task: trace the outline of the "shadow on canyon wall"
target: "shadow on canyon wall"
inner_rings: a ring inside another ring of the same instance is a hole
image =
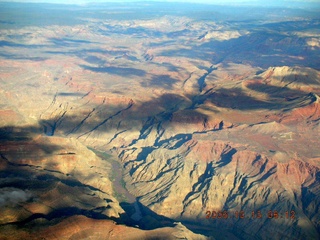
[[[80,116],[76,111],[71,111],[63,110],[63,103],[67,102],[69,97],[80,97],[79,101],[88,101],[87,96],[83,97],[80,93],[59,93],[56,100],[62,107],[61,111],[55,116],[51,114],[51,118],[43,119],[39,120],[39,124],[44,127],[44,131],[47,135],[51,136],[55,134],[57,130],[65,135],[72,134],[83,136],[95,131],[105,132],[125,127],[129,129],[146,130],[152,125],[156,125],[160,123],[199,124],[205,124],[209,117],[207,114],[199,111],[199,108],[205,107],[205,103],[210,103],[218,108],[210,110],[214,112],[219,111],[219,108],[231,109],[243,111],[267,110],[283,112],[292,110],[296,108],[305,106],[315,101],[315,97],[308,93],[301,90],[295,90],[288,87],[281,87],[252,82],[246,85],[246,91],[242,88],[234,88],[230,89],[222,88],[213,88],[206,91],[205,93],[182,95],[170,93],[166,93],[145,102],[136,103],[132,100],[128,101],[127,105],[121,104],[117,105],[107,103],[92,105],[83,108]],[[259,94],[263,94],[269,97],[263,100],[259,99]],[[169,88],[169,83],[164,85]]]
[[[123,224],[134,227],[138,224],[140,229],[149,230],[161,227],[173,227],[173,220],[168,218],[158,215],[142,204],[138,202],[133,203],[121,202],[120,205],[125,211],[119,218],[109,217],[103,213],[111,206],[94,206],[94,201],[89,199],[97,198],[96,193],[101,191],[101,190],[88,184],[83,183],[84,177],[86,182],[91,178],[98,177],[93,175],[88,177],[79,175],[76,177],[70,174],[64,174],[58,170],[54,170],[49,160],[43,161],[39,159],[45,159],[54,155],[67,156],[64,161],[68,161],[68,156],[76,156],[79,152],[71,152],[62,145],[47,143],[45,138],[39,142],[39,128],[36,126],[18,127],[9,126],[0,128],[0,161],[1,165],[0,182],[0,207],[12,207],[16,209],[21,208],[21,203],[30,203],[34,202],[39,203],[39,192],[42,195],[56,188],[60,190],[55,193],[58,195],[49,195],[45,199],[49,202],[61,201],[61,207],[52,208],[47,214],[41,213],[25,214],[24,211],[17,211],[17,221],[0,224],[0,227],[8,224],[15,225],[19,227],[28,227],[39,229],[55,223],[65,218],[77,215],[83,215],[89,218],[96,219],[107,219],[112,220],[119,224]],[[100,201],[112,202],[111,199],[104,198]],[[38,219],[45,219],[52,223],[38,221]],[[70,201],[65,199],[71,199],[75,202]],[[6,192],[9,196],[5,198]],[[13,190],[14,194],[10,194]],[[135,213],[136,217],[132,217]]]

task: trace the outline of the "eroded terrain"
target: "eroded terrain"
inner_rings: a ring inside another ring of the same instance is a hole
[[[233,15],[234,8],[211,7],[207,9],[199,6],[191,10],[187,4],[179,13],[158,4],[148,6],[138,5],[146,13],[137,18],[137,10],[122,6],[105,6],[99,10],[93,6],[60,9],[61,6],[31,5],[30,14],[39,9],[38,14],[59,12],[63,17],[59,21],[51,14],[43,23],[38,15],[25,21],[11,15],[2,15],[0,42],[0,151],[1,155],[0,234],[8,239],[72,239],[76,238],[147,239],[158,236],[163,238],[214,239],[318,239],[320,234],[319,195],[320,78],[319,65],[320,41],[319,22],[316,11],[287,9],[285,13],[277,13],[275,9],[259,9],[264,15],[248,14],[246,8],[239,8],[239,14],[246,12],[246,16]],[[208,211],[228,211],[228,219],[207,218]],[[252,218],[252,212],[262,211],[262,218]],[[268,211],[277,212],[281,215],[268,218]],[[242,211],[245,218],[235,217],[235,213]],[[9,5],[15,10],[21,5]]]

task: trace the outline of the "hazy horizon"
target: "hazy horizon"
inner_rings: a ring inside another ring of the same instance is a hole
[[[269,1],[255,0],[228,0],[224,1],[218,0],[172,0],[126,0],[119,1],[113,0],[77,0],[73,1],[53,0],[0,0],[0,2],[17,3],[40,3],[63,4],[80,4],[103,3],[115,3],[132,2],[130,3],[139,2],[157,2],[180,3],[187,3],[204,4],[208,4],[212,5],[216,4],[221,5],[243,5],[266,6],[282,6],[289,7],[298,5],[301,7],[305,6],[309,6],[320,7],[320,2],[316,0],[273,0]]]

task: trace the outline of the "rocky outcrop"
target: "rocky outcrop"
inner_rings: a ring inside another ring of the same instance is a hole
[[[316,182],[316,176],[319,172],[319,168],[293,159],[286,163],[281,163],[279,154],[275,154],[273,159],[249,150],[245,150],[237,144],[219,141],[203,140],[202,136],[194,135],[191,139],[187,139],[176,149],[177,144],[172,144],[155,149],[150,149],[145,153],[141,152],[136,155],[128,151],[129,156],[123,155],[128,164],[125,164],[127,175],[126,179],[130,182],[129,190],[139,198],[141,202],[160,214],[187,221],[191,219],[196,219],[206,225],[213,225],[232,229],[235,224],[241,228],[247,234],[253,234],[261,237],[267,234],[271,234],[271,229],[279,224],[287,228],[294,224],[301,226],[307,224],[307,228],[296,229],[290,233],[298,238],[302,237],[313,238],[317,235],[316,223],[308,223],[309,216],[306,212],[302,203],[303,195],[300,190]],[[214,211],[219,212],[228,211],[229,219],[206,219],[206,211]],[[277,211],[282,217],[271,222],[268,218],[268,211]],[[234,215],[242,210],[250,220],[240,220]],[[252,212],[261,211],[264,217],[260,219],[252,219]],[[288,220],[286,213],[294,210],[296,218]],[[275,233],[280,237],[288,234],[288,228],[285,233],[280,231]],[[214,133],[207,133],[205,138],[213,137]],[[139,156],[145,156],[140,160]]]
[[[175,227],[169,227],[146,231],[140,229],[135,227],[130,227],[116,224],[116,223],[110,220],[94,220],[94,219],[79,215],[67,218],[63,220],[59,223],[44,227],[40,227],[43,222],[34,222],[39,225],[33,229],[28,229],[33,231],[29,232],[10,226],[6,227],[6,234],[1,236],[4,239],[43,239],[43,238],[52,240],[57,239],[89,239],[87,238],[96,239],[125,239],[129,240],[138,239],[171,239],[169,240],[185,238],[201,240],[210,239],[198,234],[193,233],[180,223],[177,223]]]

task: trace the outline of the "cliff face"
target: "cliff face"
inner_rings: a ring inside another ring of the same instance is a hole
[[[121,174],[121,170],[117,173],[112,173],[116,170],[109,154],[100,159],[96,154],[74,138],[57,137],[53,136],[49,137],[30,133],[33,129],[29,127],[11,128],[1,128],[1,134],[7,138],[0,141],[1,165],[1,179],[0,202],[1,215],[0,222],[0,233],[1,239],[85,239],[89,238],[96,239],[148,239],[152,238],[163,239],[175,239],[183,237],[194,239],[208,239],[201,235],[195,234],[181,224],[173,224],[173,222],[161,223],[155,217],[150,217],[148,223],[145,215],[139,216],[137,221],[130,220],[132,213],[123,210],[123,203],[118,202],[126,198],[118,194],[123,193],[117,184],[116,174]],[[146,224],[140,229],[132,226],[132,222],[139,224]],[[138,206],[133,211],[141,211]],[[154,230],[146,231],[146,227]],[[154,221],[152,226],[149,221]],[[163,227],[166,223],[169,227]]]
[[[174,113],[168,121],[162,121],[156,118],[146,121],[138,139],[116,150],[124,166],[127,185],[130,192],[139,198],[141,202],[157,213],[187,222],[198,221],[204,226],[219,228],[244,234],[249,238],[264,237],[271,234],[280,238],[290,235],[294,238],[317,238],[319,229],[318,220],[319,216],[309,211],[319,200],[317,196],[319,165],[319,150],[317,149],[319,132],[318,125],[319,116],[318,107],[318,98],[316,94],[302,91],[303,81],[287,88],[279,88],[274,84],[279,77],[268,70],[264,73],[253,77],[256,82],[246,78],[242,83],[243,90],[229,91],[219,89],[210,91],[201,96],[205,99],[195,115],[189,110],[179,119],[180,113]],[[220,111],[209,117],[198,114],[208,101]],[[213,211],[218,213],[226,211],[229,219],[205,218]],[[286,79],[290,77],[288,72],[297,71],[284,66],[281,79]],[[319,77],[313,79],[312,91],[317,92]],[[313,76],[319,76],[316,71],[308,69],[299,69],[303,72],[311,71]],[[250,95],[255,97],[250,107],[247,99]],[[235,104],[239,107],[230,111],[229,106]],[[248,108],[248,112],[238,111],[239,108]],[[238,216],[241,211],[245,215],[244,219]],[[261,217],[257,219],[257,212],[262,213]],[[259,97],[267,99],[260,102]],[[283,106],[274,105],[275,101]],[[227,105],[222,101],[229,101]]]
[[[262,237],[271,233],[270,229],[282,229],[286,228],[285,232],[275,230],[271,232],[279,237],[289,234],[294,235],[298,239],[302,237],[313,238],[317,236],[317,224],[315,219],[311,220],[311,213],[306,209],[311,206],[306,206],[304,201],[318,201],[316,195],[317,176],[319,172],[319,164],[310,164],[307,159],[302,160],[279,150],[270,155],[260,154],[249,145],[244,145],[230,141],[215,140],[218,134],[214,133],[194,134],[189,139],[181,138],[181,146],[177,147],[177,143],[167,146],[161,146],[149,149],[145,159],[138,161],[133,160],[144,154],[145,149],[137,150],[133,153],[129,151],[121,156],[126,164],[126,178],[132,185],[128,188],[134,195],[139,196],[141,202],[160,214],[187,221],[196,220],[204,225],[225,228],[231,230],[237,225],[244,232],[248,234],[255,232],[256,236]],[[219,212],[228,211],[229,219],[206,219],[207,210]],[[277,219],[271,219],[267,217],[269,211],[277,212],[282,215]],[[261,211],[263,217],[259,219],[253,219],[252,211]],[[236,214],[242,210],[248,219],[239,219]],[[288,219],[287,212],[294,211],[296,219]],[[298,225],[300,230],[291,228],[293,223]],[[311,191],[314,195],[311,200]]]
[[[91,151],[77,140],[58,137],[48,137],[35,134],[31,137],[30,133],[31,128],[20,128],[18,132],[13,132],[8,129],[2,129],[2,131],[15,138],[7,141],[1,140],[1,145],[0,150],[1,154],[2,190],[1,198],[2,202],[1,207],[5,214],[1,215],[1,224],[13,223],[30,224],[39,221],[39,226],[45,226],[46,222],[51,221],[56,218],[69,216],[82,213],[87,216],[93,215],[118,218],[124,212],[119,203],[113,196],[112,184],[110,180],[110,173],[111,165],[107,163],[102,165],[101,160]],[[25,134],[29,134],[28,138],[18,139]]]

